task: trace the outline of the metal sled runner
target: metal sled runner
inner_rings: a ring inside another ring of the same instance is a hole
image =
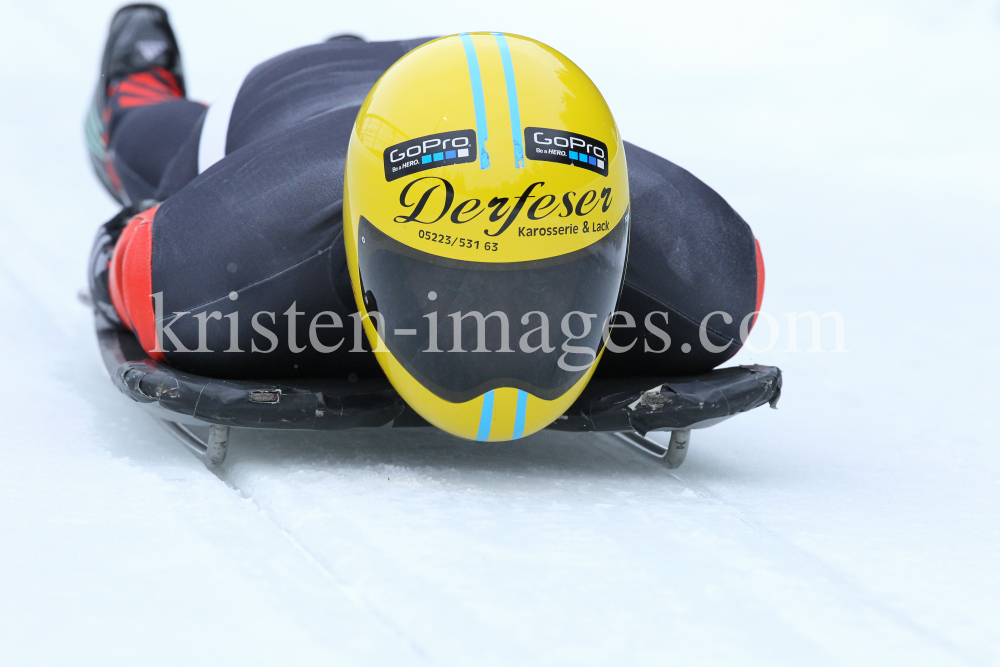
[[[313,430],[337,430],[382,427],[431,427],[401,399],[386,378],[305,378],[264,382],[214,379],[187,373],[149,358],[133,334],[117,328],[97,312],[95,321],[102,358],[115,385],[159,420],[210,467],[220,465],[226,457],[230,427]],[[758,365],[718,369],[698,376],[674,377],[593,378],[575,403],[548,428],[562,431],[611,432],[675,468],[684,461],[692,429],[704,428],[768,403],[774,408],[780,396],[782,381],[780,369]],[[666,448],[644,437],[650,431],[672,431],[670,442]],[[200,438],[191,429],[192,425],[210,428],[207,439]]]

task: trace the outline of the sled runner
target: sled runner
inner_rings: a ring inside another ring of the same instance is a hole
[[[151,359],[131,332],[121,330],[95,311],[95,321],[102,358],[115,385],[162,423],[209,466],[219,466],[226,456],[230,427],[275,429],[330,430],[388,427],[401,428],[432,426],[404,402],[385,378],[309,378],[274,381],[221,380],[187,373]],[[593,378],[573,406],[547,428],[564,431],[613,432],[626,441],[661,459],[668,468],[678,468],[686,454],[691,430],[704,428],[767,403],[775,407],[781,393],[782,375],[777,367],[755,365],[719,369],[688,377]],[[671,440],[666,448],[643,436],[652,431],[672,431]],[[190,427],[208,427],[208,438],[200,438]]]

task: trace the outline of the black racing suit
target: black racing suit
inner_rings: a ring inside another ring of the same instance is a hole
[[[356,312],[347,266],[342,229],[343,183],[348,142],[359,107],[376,80],[399,58],[426,39],[375,43],[336,41],[299,48],[264,62],[250,72],[239,87],[215,162],[206,168],[205,105],[167,94],[148,95],[146,103],[116,93],[110,97],[106,136],[110,178],[123,202],[162,201],[151,220],[151,249],[119,277],[125,290],[142,270],[154,293],[162,294],[161,314],[173,337],[164,338],[163,359],[180,368],[207,376],[241,378],[379,374],[373,355],[351,340],[351,314]],[[614,329],[612,342],[621,347],[637,340],[627,353],[605,353],[596,373],[603,376],[680,375],[710,370],[740,349],[740,323],[759,307],[764,274],[757,243],[748,225],[719,195],[685,170],[626,141],[632,216],[630,254],[619,309],[633,314],[635,329]],[[322,352],[307,343],[307,325],[322,310],[339,313],[348,342],[332,352]],[[285,312],[293,302],[297,320],[296,340],[291,340]],[[229,320],[205,317],[213,311],[239,319],[235,342]],[[175,339],[190,351],[199,347],[201,333],[210,352],[178,352]],[[278,338],[275,346],[258,330],[261,325]],[[274,313],[255,324],[250,320],[258,312]],[[713,350],[729,344],[723,352],[712,352],[701,343],[706,336]],[[701,325],[714,310],[728,313],[731,322],[717,314]]]

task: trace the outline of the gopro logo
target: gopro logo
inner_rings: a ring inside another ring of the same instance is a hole
[[[533,127],[524,130],[527,159],[557,162],[587,169],[605,176],[608,176],[607,159],[607,147],[605,143],[585,135],[561,130]]]
[[[383,154],[385,177],[388,182],[410,174],[438,167],[475,161],[478,157],[475,130],[459,130],[425,136],[397,144],[386,149]]]

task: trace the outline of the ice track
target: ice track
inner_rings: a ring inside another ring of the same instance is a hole
[[[375,437],[297,438],[294,445],[254,434],[254,443],[219,476],[249,499],[326,572],[334,568],[346,574],[345,586],[384,578],[387,572],[397,572],[405,579],[375,588],[373,602],[386,610],[422,608],[420,615],[402,614],[398,621],[414,635],[457,654],[475,655],[480,651],[506,664],[517,663],[524,647],[511,646],[510,636],[520,636],[550,661],[607,663],[631,649],[639,633],[651,654],[665,654],[679,647],[724,661],[742,661],[738,652],[706,650],[710,637],[696,627],[718,613],[743,629],[743,643],[770,632],[756,615],[770,597],[786,598],[778,618],[794,627],[824,626],[852,616],[869,627],[853,639],[863,644],[872,630],[899,650],[916,640],[924,656],[945,662],[965,651],[907,614],[885,603],[850,576],[763,525],[751,511],[603,434],[583,439],[553,433],[521,443],[470,448],[462,441],[431,442],[416,434],[388,439]],[[724,589],[747,579],[766,583],[767,593],[734,586],[746,598],[742,610],[726,609]],[[652,608],[679,615],[658,633],[646,612]],[[711,570],[719,601],[700,590],[708,583],[690,574]],[[594,605],[594,594],[630,601],[633,607]],[[578,652],[595,633],[606,636],[604,650]],[[566,607],[576,610],[567,628],[550,624]],[[616,525],[622,520],[659,527],[654,533]],[[401,520],[400,534],[386,535],[384,526]],[[585,590],[574,590],[574,578],[588,580]],[[518,609],[517,618],[505,618],[511,609]],[[303,505],[316,508],[303,518]],[[430,533],[441,539],[426,545]]]

